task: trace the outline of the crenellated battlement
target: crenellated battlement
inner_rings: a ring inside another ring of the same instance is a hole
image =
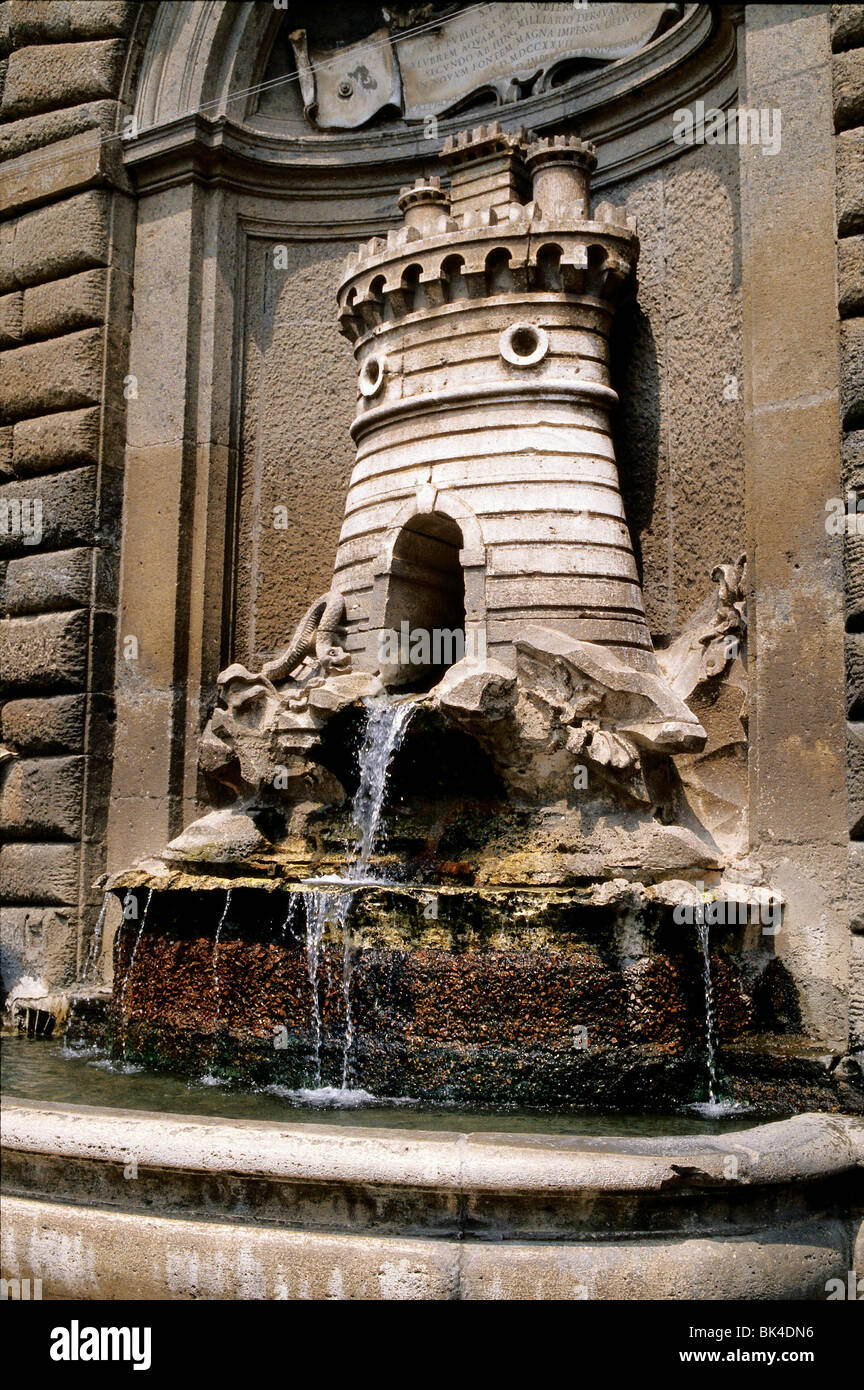
[[[398,195],[404,225],[364,244],[348,256],[338,294],[341,332],[354,343],[382,324],[461,300],[474,302],[502,294],[528,291],[588,297],[615,304],[630,279],[639,251],[635,220],[608,202],[599,205],[589,217],[590,175],[596,164],[595,146],[572,135],[530,139],[524,131],[506,132],[496,123],[448,137],[440,154],[450,170],[450,189],[442,188],[440,177],[421,178]]]

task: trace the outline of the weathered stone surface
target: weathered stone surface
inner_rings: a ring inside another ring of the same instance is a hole
[[[864,841],[853,842],[849,844],[847,876],[847,888],[850,924],[852,931],[864,934]]]
[[[0,297],[0,349],[18,345],[22,339],[23,303],[23,293],[19,290]]]
[[[7,225],[6,237],[12,242],[0,260],[0,291],[36,284],[66,276],[85,269],[107,265],[109,259],[111,194],[107,190],[92,189],[58,203],[30,211]]]
[[[858,490],[864,493],[864,429],[847,433],[843,435],[841,447],[841,455],[843,471],[842,479],[844,488]]]
[[[0,185],[0,215],[20,211],[35,204],[54,203],[83,189],[107,183],[126,189],[129,184],[122,167],[120,144],[117,139],[105,138],[97,127],[56,142],[47,156],[39,149],[5,160],[3,181]]]
[[[847,789],[850,836],[854,839],[864,839],[864,723],[851,722],[847,723]]]
[[[850,718],[858,720],[864,716],[864,633],[847,633],[845,642],[847,693],[847,712]]]
[[[0,108],[0,115],[11,118],[34,114],[55,107],[116,95],[125,54],[125,43],[119,39],[107,39],[90,42],[62,43],[28,46],[16,49],[10,56]]]
[[[12,467],[19,476],[46,473],[56,469],[97,462],[99,434],[99,407],[93,406],[70,412],[61,412],[19,421],[13,427]]]
[[[839,4],[830,6],[831,37],[833,51],[838,52],[864,44],[864,4]]]
[[[15,689],[23,686],[42,689],[58,686],[82,686],[87,668],[87,614],[75,612],[0,620],[0,683]]]
[[[85,547],[46,554],[35,554],[12,560],[8,563],[4,582],[0,586],[0,608],[13,615],[71,609],[79,606],[87,607],[91,591],[92,552]]]
[[[13,430],[11,425],[1,425],[0,430],[0,483],[7,481],[13,476]]]
[[[10,0],[10,33],[15,45],[26,45],[67,40],[99,38],[124,33],[133,21],[137,5],[129,0],[49,0]]]
[[[836,199],[838,234],[843,237],[864,231],[864,128],[860,127],[854,130],[844,131],[838,137],[836,143],[837,174]]]
[[[0,390],[0,417],[13,421],[23,417],[44,414],[53,410],[66,411],[99,402],[101,393],[103,354],[103,335],[100,329],[93,328],[67,335],[62,339],[28,344],[5,353],[3,386]]]
[[[212,812],[196,821],[167,846],[166,858],[195,862],[240,862],[268,847],[268,842],[257,828],[253,820],[244,812],[232,809]]]
[[[841,416],[844,428],[849,431],[861,428],[864,423],[864,318],[845,321],[841,326],[840,341],[840,394]]]
[[[26,546],[13,534],[0,534],[0,554],[25,556],[38,550],[65,549],[93,543],[96,525],[95,506],[96,471],[93,467],[70,470],[40,478],[21,478],[0,486],[0,500],[27,499],[41,504],[41,538],[38,546]]]
[[[119,104],[115,101],[104,100],[46,112],[0,125],[0,158],[7,160],[79,134],[96,127],[103,135],[113,133],[116,127]]]
[[[839,131],[864,124],[864,48],[860,47],[835,56],[833,63],[833,88],[835,129]]]
[[[26,698],[6,701],[0,710],[0,726],[2,730],[2,741],[22,753],[50,753],[77,752],[83,747],[86,709],[86,700],[83,694],[45,698]]]
[[[838,307],[842,317],[864,314],[864,235],[841,239],[838,243]]]
[[[0,793],[0,814],[9,836],[30,839],[39,837],[76,839],[81,833],[81,811],[84,776],[84,759],[80,757],[55,757],[34,759],[16,759],[9,765]]]
[[[22,333],[25,339],[47,337],[74,332],[100,323],[104,321],[107,271],[93,270],[44,285],[28,288],[23,295]]]
[[[77,932],[77,914],[70,909],[32,906],[26,907],[0,907],[0,949],[2,953],[2,970],[4,990],[16,984],[25,976],[40,977],[61,986],[75,979]]]
[[[17,842],[0,846],[0,898],[11,904],[43,904],[76,905],[78,898],[78,874],[79,848],[76,844],[58,843]]]

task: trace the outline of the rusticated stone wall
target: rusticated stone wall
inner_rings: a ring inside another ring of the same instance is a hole
[[[0,361],[0,714],[3,747],[15,755],[5,763],[1,800],[0,890],[4,987],[27,975],[61,987],[76,979],[100,905],[92,883],[102,869],[112,750],[116,585],[124,438],[126,347],[131,300],[131,249],[134,211],[113,135],[123,113],[117,99],[137,6],[117,0],[55,0],[51,4],[6,0],[0,6],[0,161],[5,161],[0,193]]]
[[[864,5],[832,6],[831,17],[834,118],[836,137],[836,187],[838,306],[840,321],[840,403],[844,489],[860,498],[864,489]],[[849,822],[850,826],[849,901],[852,928],[850,1010],[851,1033],[860,1047],[864,1042],[864,528],[861,533],[845,536],[847,709]]]

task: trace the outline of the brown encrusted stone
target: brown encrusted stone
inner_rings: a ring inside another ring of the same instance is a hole
[[[14,689],[24,687],[43,689],[58,685],[82,687],[86,676],[88,622],[87,613],[79,612],[20,617],[0,620],[0,683]]]
[[[68,410],[96,403],[100,400],[102,383],[103,335],[99,328],[91,328],[65,336],[61,339],[29,344],[7,351],[4,360],[4,379],[0,399],[0,418],[13,421],[28,416],[44,414],[53,410]]]
[[[841,317],[846,317],[864,314],[864,234],[842,239],[838,243],[838,307]]]
[[[0,297],[0,349],[15,346],[21,342],[23,334],[23,291],[14,291]]]
[[[44,110],[97,98],[106,98],[117,94],[126,45],[120,38],[86,42],[33,45],[16,49],[10,55],[0,109],[0,115],[7,118],[34,114]]]
[[[11,560],[8,564],[4,581],[0,588],[0,607],[11,615],[61,610],[87,605],[90,600],[92,553],[87,547],[47,553],[36,553]]]
[[[83,270],[109,264],[111,192],[103,189],[91,189],[54,204],[26,212],[16,220],[5,224],[2,235],[9,244],[0,256],[0,292],[53,280]]]
[[[26,546],[18,536],[0,534],[0,554],[26,556],[37,551],[68,549],[91,544],[95,537],[96,522],[95,509],[96,469],[89,467],[53,474],[40,478],[35,477],[18,479],[0,486],[0,500],[21,499],[40,500],[42,509],[41,520],[42,533],[39,546]]]
[[[832,66],[834,112],[835,129],[839,131],[864,124],[864,48],[857,48],[835,56]]]
[[[84,770],[84,758],[79,756],[13,760],[7,772],[0,794],[0,816],[9,837],[31,838],[35,836],[75,838],[80,834]]]
[[[864,318],[848,320],[841,324],[840,341],[840,402],[842,422],[845,430],[855,430],[864,425]]]
[[[61,412],[19,421],[12,428],[12,467],[19,476],[45,473],[56,469],[97,462],[99,437],[99,407],[93,406],[69,412]]]
[[[839,236],[844,237],[864,231],[864,128],[840,132],[836,141],[836,205]]]
[[[0,846],[0,898],[10,903],[76,905],[78,897],[78,874],[79,850],[77,845],[66,843],[17,842]]]
[[[49,337],[72,332],[101,323],[104,319],[107,270],[91,270],[45,285],[28,288],[23,294],[22,332],[25,339]]]
[[[864,5],[858,4],[831,5],[830,12],[832,48],[835,52],[864,45]]]
[[[7,701],[0,710],[0,726],[2,730],[2,741],[22,753],[50,753],[77,752],[83,747],[86,707],[85,695],[71,695],[48,698],[26,698]]]

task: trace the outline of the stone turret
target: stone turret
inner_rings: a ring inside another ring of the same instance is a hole
[[[532,623],[606,650],[609,658],[659,679],[618,481],[608,416],[617,399],[609,378],[609,336],[616,305],[631,285],[639,248],[634,221],[607,203],[589,215],[590,176],[597,160],[593,146],[573,135],[531,141],[492,124],[447,139],[440,155],[449,174],[449,198],[437,180],[422,180],[400,194],[404,225],[360,247],[348,260],[339,294],[341,331],[352,341],[359,370],[358,412],[351,430],[358,448],[337,558],[334,585],[346,598],[349,649],[356,669],[381,670],[390,684],[407,683],[418,674],[379,660],[382,637],[408,623],[410,629],[464,626],[467,646],[513,669],[520,637]]]

